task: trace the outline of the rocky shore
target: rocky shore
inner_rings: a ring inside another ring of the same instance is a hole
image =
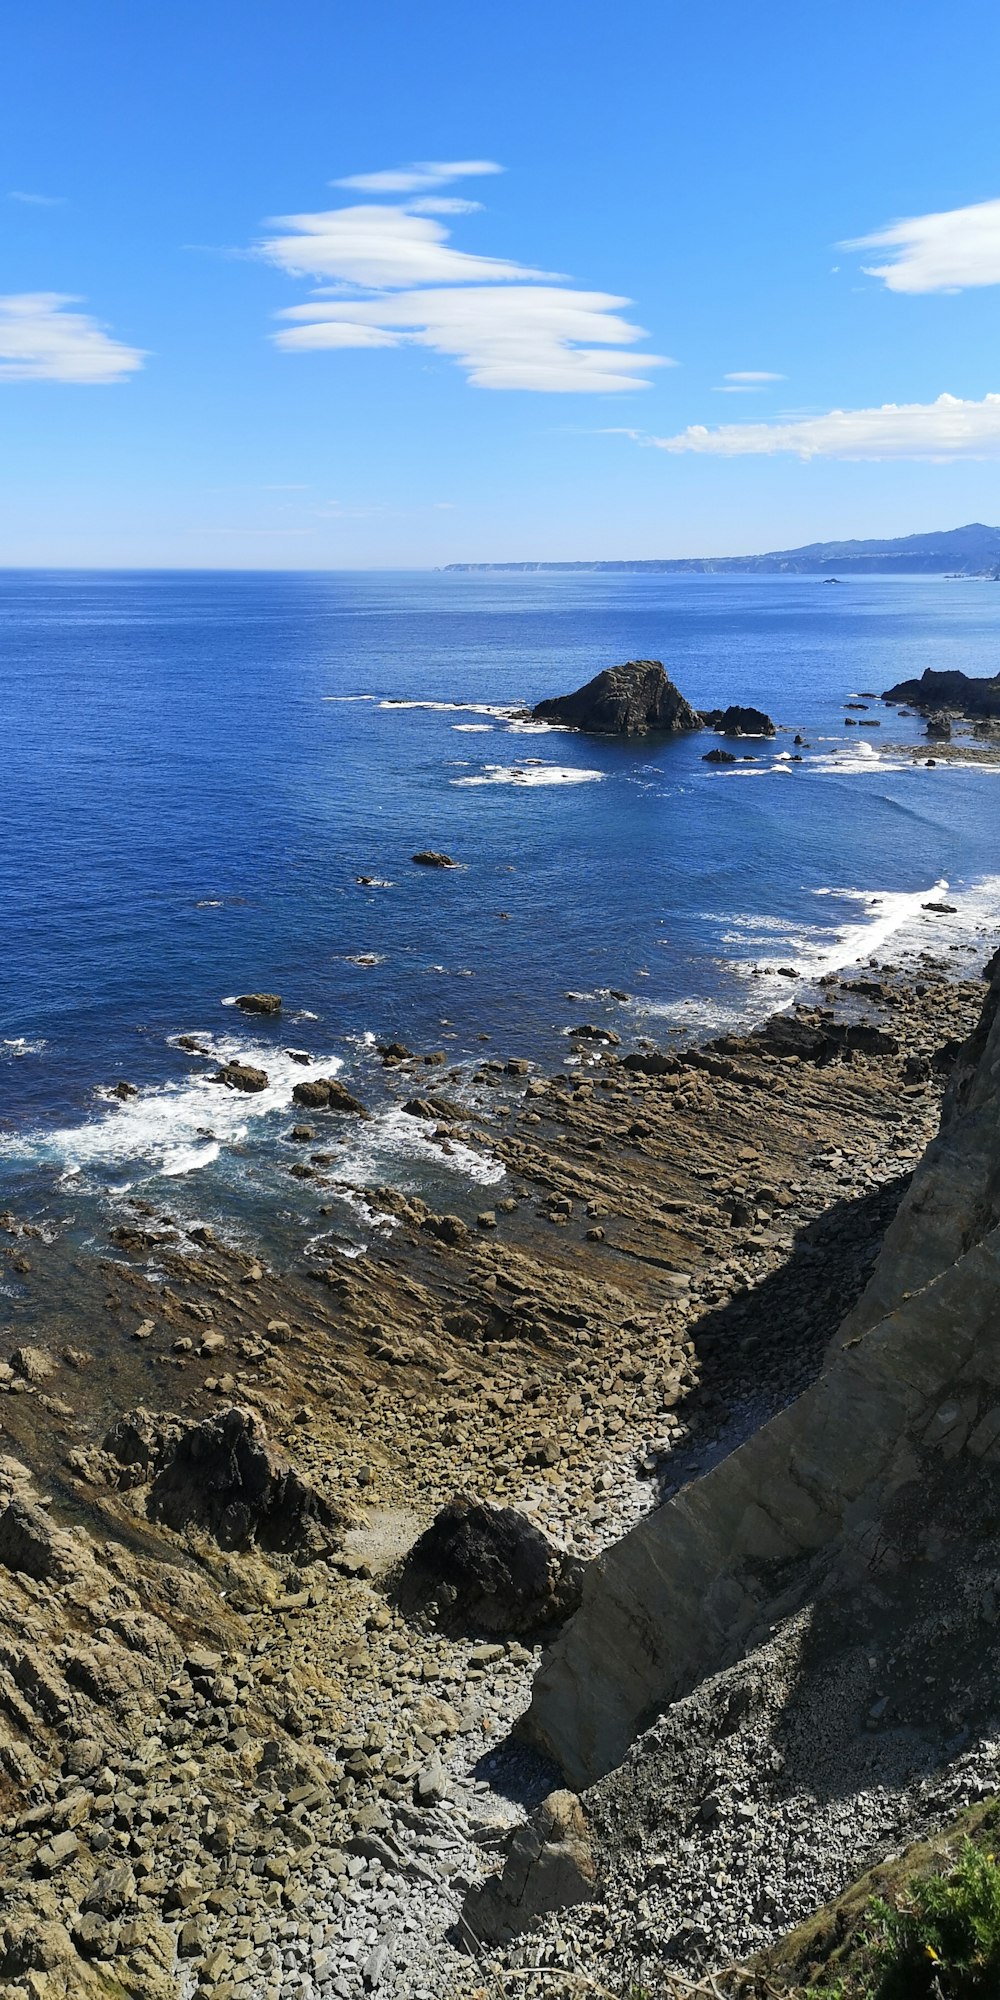
[[[826,983],[822,1005],[774,1017],[760,1032],[678,1052],[621,1045],[585,1023],[571,1040],[584,1062],[549,1078],[512,1055],[451,1074],[397,1049],[384,1056],[440,1146],[467,1144],[503,1164],[486,1206],[443,1216],[395,1189],[361,1190],[373,1236],[362,1258],[314,1242],[282,1273],[251,1249],[136,1202],[94,1253],[44,1241],[31,1215],[0,1217],[0,1251],[24,1285],[0,1355],[0,1567],[0,1978],[16,2000],[79,1994],[257,2000],[447,1999],[483,1980],[462,1915],[472,1891],[496,1871],[506,1834],[558,1784],[558,1773],[512,1732],[573,1573],[694,1476],[715,1464],[808,1386],[843,1315],[860,1297],[913,1168],[937,1126],[945,1081],[982,1008],[982,979],[947,952],[905,972],[879,965]],[[605,1951],[616,1974],[657,1935],[683,1964],[701,1964],[707,1925],[733,1954],[766,1939],[837,1884],[866,1840],[843,1825],[824,1862],[742,1871],[737,1850],[753,1833],[736,1784],[658,1872],[653,1828],[609,1832],[628,1813],[610,1776],[594,1808],[597,1844],[616,1884],[574,1920],[549,1918],[544,1949],[558,1962]],[[515,1511],[538,1534],[496,1546],[431,1537],[445,1592],[406,1593],[404,1557],[455,1499]],[[808,1636],[792,1626],[746,1671],[761,1694],[738,1712],[746,1768],[771,1749],[764,1722]],[[658,1755],[675,1761],[676,1820],[703,1809],[702,1764],[689,1766],[673,1718]],[[701,1743],[739,1703],[731,1682],[692,1693],[691,1740]],[[573,1848],[573,1821],[549,1809],[547,1850]],[[798,1854],[809,1830],[792,1817],[782,1853]],[[323,1203],[324,1160],[302,1153]],[[479,1587],[466,1602],[458,1585],[471,1565]],[[895,1825],[890,1806],[872,1810],[870,1827]]]

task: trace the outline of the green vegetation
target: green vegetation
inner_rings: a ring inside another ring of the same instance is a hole
[[[827,1989],[812,1987],[816,2000],[898,2000],[995,2000],[1000,1993],[1000,1869],[994,1854],[966,1839],[952,1872],[911,1879],[905,1899],[895,1905],[878,1896],[870,1902],[868,1926],[858,1939],[858,1975]]]

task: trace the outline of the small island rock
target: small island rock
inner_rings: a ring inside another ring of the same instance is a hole
[[[699,715],[671,681],[659,661],[632,661],[603,671],[574,693],[538,702],[531,711],[532,719],[559,723],[592,733],[632,736],[653,732],[682,733],[699,729],[702,725]]]
[[[263,1015],[276,1015],[281,1011],[282,1001],[279,995],[265,993],[248,993],[236,997],[236,1004],[241,1010],[251,1013]]]

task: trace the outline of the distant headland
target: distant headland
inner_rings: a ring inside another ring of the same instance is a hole
[[[445,566],[447,573],[492,572],[605,572],[694,574],[753,573],[821,574],[834,569],[841,574],[891,574],[899,575],[946,574],[1000,579],[1000,528],[975,523],[954,529],[885,540],[851,540],[814,543],[796,549],[744,556],[591,561],[531,561],[451,563]]]

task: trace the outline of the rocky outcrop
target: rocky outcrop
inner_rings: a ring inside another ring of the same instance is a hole
[[[530,711],[535,720],[558,723],[587,732],[629,736],[657,732],[675,734],[697,730],[703,725],[699,715],[671,681],[659,661],[634,661],[603,671],[574,693],[540,702]]]
[[[449,869],[455,868],[459,865],[453,858],[442,852],[428,849],[416,852],[410,857],[414,864],[428,868]]]
[[[461,1934],[467,1950],[479,1943],[500,1943],[512,1938],[542,1916],[567,1906],[592,1901],[597,1893],[597,1871],[588,1836],[587,1821],[579,1799],[573,1792],[558,1790],[549,1794],[524,1825],[518,1828],[511,1839],[502,1873],[469,1893],[463,1906]]]
[[[479,1632],[511,1636],[539,1630],[567,1617],[578,1605],[583,1565],[556,1547],[515,1508],[499,1509],[460,1495],[443,1507],[408,1555],[398,1578],[397,1595],[403,1610],[428,1616],[444,1630]]]
[[[214,1074],[212,1080],[222,1083],[229,1088],[249,1094],[255,1094],[268,1088],[269,1080],[267,1073],[263,1069],[235,1060],[223,1064]]]
[[[1000,1490],[1000,965],[996,963],[979,1027],[956,1063],[938,1139],[930,1146],[890,1229],[868,1289],[837,1335],[824,1371],[812,1387],[736,1451],[642,1522],[587,1570],[580,1610],[553,1645],[536,1679],[528,1721],[529,1733],[559,1760],[572,1783],[582,1787],[620,1762],[636,1732],[705,1678],[739,1658],[783,1617],[810,1600],[911,1563],[927,1523],[928,1495],[950,1477],[984,1521],[995,1512]]]
[[[191,1526],[206,1529],[222,1547],[233,1550],[255,1545],[270,1552],[304,1551],[324,1543],[334,1518],[330,1506],[270,1447],[262,1421],[250,1409],[231,1407],[199,1423],[184,1424],[151,1417],[145,1410],[119,1420],[105,1439],[104,1450],[122,1467],[127,1485],[148,1484],[147,1515],[180,1533]]]
[[[776,725],[767,713],[756,708],[732,704],[724,709],[716,709],[700,712],[703,725],[719,733],[732,736],[775,737]]]
[[[294,1102],[309,1109],[334,1111],[364,1117],[369,1115],[364,1105],[336,1078],[318,1077],[295,1085],[292,1094]]]
[[[903,703],[922,711],[943,709],[968,717],[1000,717],[1000,676],[986,677],[969,676],[958,670],[939,670],[926,669],[921,677],[903,681],[884,691],[882,699],[894,703]]]
[[[244,1011],[260,1015],[271,1016],[280,1014],[283,1002],[279,995],[257,992],[237,996],[236,1005]]]

